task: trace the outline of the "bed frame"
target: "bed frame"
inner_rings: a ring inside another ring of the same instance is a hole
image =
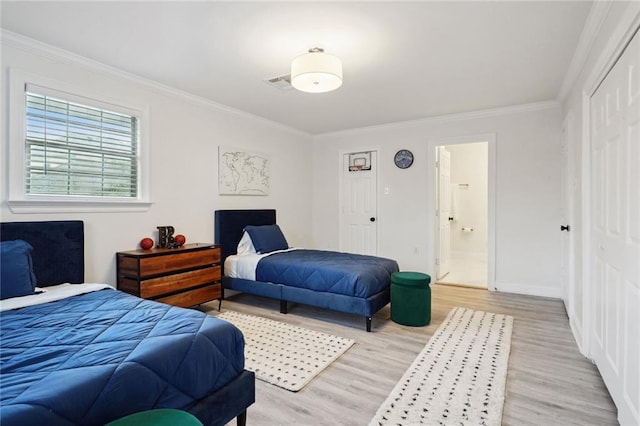
[[[258,286],[255,281],[226,277],[223,270],[223,299],[224,297],[224,288],[276,299],[280,301],[280,312],[284,314],[288,313],[288,302],[294,302],[337,311],[355,314],[365,317],[366,331],[371,331],[372,316],[390,302],[390,290],[386,289],[366,299],[305,289],[267,282],[259,282]],[[222,265],[228,256],[236,254],[237,246],[247,225],[270,225],[276,223],[276,211],[272,209],[264,210],[215,210],[215,243],[221,245]]]
[[[20,239],[27,241],[33,246],[32,259],[39,286],[66,283],[84,283],[84,226],[82,221],[44,221],[42,222],[8,222],[0,223],[0,241]],[[255,374],[246,370],[227,385],[197,402],[187,410],[193,414],[205,425],[225,425],[236,417],[238,426],[246,425],[246,409],[255,402]]]

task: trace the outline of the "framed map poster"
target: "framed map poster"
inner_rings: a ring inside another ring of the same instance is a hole
[[[239,148],[225,147],[220,146],[218,154],[219,156],[219,176],[218,183],[220,195],[269,195],[270,173],[270,164],[268,156],[264,153],[250,152]]]

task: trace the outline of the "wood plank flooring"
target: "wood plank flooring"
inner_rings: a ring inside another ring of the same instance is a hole
[[[452,308],[458,306],[514,316],[514,323],[503,419],[504,425],[617,425],[616,409],[595,366],[580,354],[570,330],[563,304],[560,300],[491,292],[485,290],[441,285],[432,285],[432,320],[428,327],[410,327],[398,325],[390,320],[390,307],[385,307],[374,317],[371,334],[365,331],[364,319],[358,316],[291,304],[287,315],[279,314],[279,301],[243,294],[232,296],[223,302],[222,309],[257,315],[316,330],[354,339],[356,344],[299,392],[295,393],[256,380],[256,403],[248,409],[247,425],[367,425],[387,396]],[[217,301],[202,305],[201,309],[213,315],[217,315]]]

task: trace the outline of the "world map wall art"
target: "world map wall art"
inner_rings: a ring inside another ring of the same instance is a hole
[[[268,156],[263,153],[247,151],[239,148],[224,147],[220,146],[218,154],[219,154],[219,195],[268,195],[270,184],[270,164]]]

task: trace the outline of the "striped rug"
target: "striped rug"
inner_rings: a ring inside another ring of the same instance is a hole
[[[397,384],[371,421],[369,425],[416,425],[420,424],[435,425],[501,425],[502,414],[513,321],[513,317],[461,308],[452,309],[445,320]]]

